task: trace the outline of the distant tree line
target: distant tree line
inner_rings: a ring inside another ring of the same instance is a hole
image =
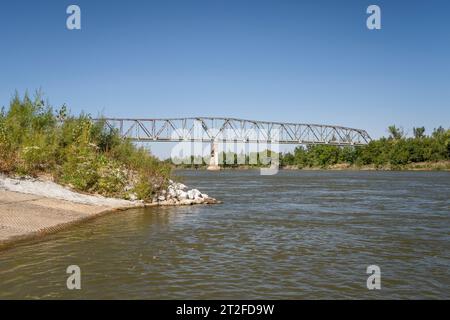
[[[305,147],[297,147],[293,153],[287,153],[282,155],[281,162],[282,166],[290,165],[302,168],[315,166],[324,167],[342,163],[359,166],[372,165],[376,167],[388,165],[394,167],[406,165],[410,163],[443,161],[450,159],[450,130],[440,127],[434,130],[431,135],[425,135],[425,127],[413,128],[413,137],[406,137],[403,130],[394,126],[389,126],[389,137],[383,137],[377,140],[372,140],[369,144],[359,147],[341,147],[329,145],[312,145]]]
[[[393,125],[388,128],[389,136],[374,140],[363,146],[354,147],[350,146],[342,147],[324,144],[320,144],[296,147],[294,152],[280,153],[278,158],[281,166],[286,167],[308,168],[315,167],[326,168],[334,165],[343,164],[356,167],[365,166],[400,168],[409,164],[428,162],[450,161],[450,129],[445,129],[441,127],[435,129],[428,136],[424,127],[413,128],[413,137],[407,137],[402,129]],[[269,150],[263,152],[246,155],[229,152],[220,154],[218,159],[225,159],[223,167],[238,167],[244,157],[246,166],[253,167],[267,166],[274,157]],[[203,160],[199,157],[196,165],[184,163],[183,167],[201,167],[207,165],[207,161]],[[195,163],[192,155],[192,162],[186,161],[186,163]],[[256,157],[257,161],[249,162]]]

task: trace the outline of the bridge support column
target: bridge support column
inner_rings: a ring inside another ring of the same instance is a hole
[[[208,165],[207,170],[217,171],[220,170],[219,161],[219,156],[218,143],[216,142],[212,142],[211,145],[211,154],[209,166]]]

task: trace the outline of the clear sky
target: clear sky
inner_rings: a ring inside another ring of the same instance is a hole
[[[83,110],[94,115],[101,113],[108,116],[139,117],[224,116],[263,120],[336,124],[366,129],[375,138],[386,135],[386,127],[394,123],[410,132],[414,126],[425,126],[429,132],[439,125],[450,126],[450,1],[442,0],[403,1],[347,0],[343,1],[233,0],[168,0],[148,1],[50,0],[30,1],[16,0],[0,3],[0,105],[6,106],[16,89],[21,93],[41,88],[55,108],[66,102],[74,114]],[[371,3],[381,6],[382,30],[368,30],[366,26],[366,9]],[[66,7],[74,3],[81,7],[81,30],[67,30],[66,25]],[[164,148],[156,145],[155,152],[164,153]]]

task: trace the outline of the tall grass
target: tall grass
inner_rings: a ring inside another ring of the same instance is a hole
[[[11,175],[50,176],[57,182],[71,187],[76,190],[91,193],[124,198],[136,197],[145,200],[150,200],[167,186],[170,174],[170,167],[153,156],[147,150],[138,147],[128,140],[120,137],[117,131],[109,128],[104,121],[93,121],[89,115],[83,114],[77,117],[69,114],[66,107],[55,110],[43,101],[41,93],[37,93],[32,100],[27,93],[22,98],[16,93],[7,109],[2,108],[0,115],[0,172]]]

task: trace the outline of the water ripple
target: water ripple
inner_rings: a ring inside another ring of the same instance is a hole
[[[132,210],[125,213],[109,215],[38,241],[0,252],[0,298],[39,299],[75,298],[176,299],[250,299],[395,298],[450,298],[449,284],[450,246],[450,174],[443,172],[316,172],[289,171],[270,177],[260,177],[257,171],[226,171],[217,173],[187,171],[178,173],[186,183],[224,201],[223,205]],[[382,291],[369,291],[366,287],[366,267],[373,263],[382,268]],[[78,264],[82,271],[82,291],[66,290],[66,266]]]

